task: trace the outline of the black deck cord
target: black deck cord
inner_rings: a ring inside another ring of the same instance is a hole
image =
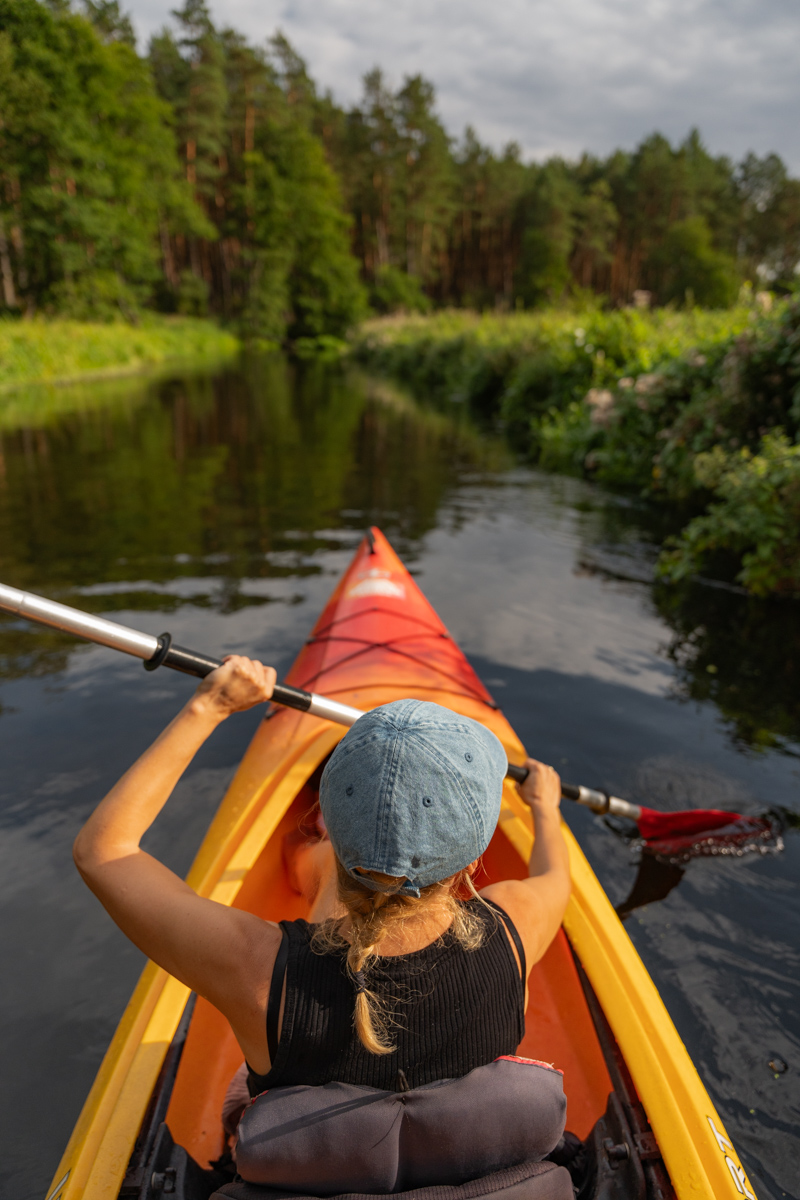
[[[266,1026],[268,1050],[270,1059],[270,1070],[274,1067],[279,1038],[278,1026],[284,979],[287,965],[289,944],[288,933],[281,922],[282,939],[276,958],[271,981],[266,1016]]]

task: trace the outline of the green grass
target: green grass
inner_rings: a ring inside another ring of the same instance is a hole
[[[354,336],[354,354],[367,365],[390,373],[415,386],[478,405],[504,419],[524,445],[531,437],[530,420],[554,407],[560,409],[583,398],[591,387],[613,387],[620,378],[645,373],[697,346],[723,342],[747,329],[753,320],[753,309],[743,307],[721,311],[660,309],[652,312],[554,309],[514,314],[479,314],[449,310],[430,316],[385,317],[366,322]]]
[[[575,330],[582,328],[587,335],[594,334],[603,342],[613,330],[617,337],[652,354],[651,366],[656,357],[677,353],[682,347],[727,332],[741,330],[750,322],[752,309],[747,305],[736,308],[716,311],[696,308],[688,310],[657,309],[650,311],[623,309],[608,311],[601,309],[552,308],[516,313],[479,313],[458,309],[443,310],[430,316],[416,314],[380,317],[364,322],[359,329],[355,342],[374,351],[404,344],[439,343],[463,340],[486,348],[505,347],[530,350],[538,346],[549,344],[565,335],[574,339]]]
[[[208,321],[184,317],[161,317],[146,315],[137,326],[121,323],[90,323],[63,319],[0,320],[0,409],[5,403],[3,394],[29,384],[60,383],[83,378],[101,378],[150,370],[169,363],[211,363],[233,356],[239,349],[238,339]]]

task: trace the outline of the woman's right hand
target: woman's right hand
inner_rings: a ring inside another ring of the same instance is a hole
[[[558,773],[550,766],[529,758],[525,764],[528,769],[528,775],[524,782],[518,785],[519,794],[522,798],[531,808],[535,806],[556,811],[560,808],[561,792],[561,782]]]
[[[233,713],[244,711],[271,698],[277,678],[275,669],[264,665],[258,661],[237,655],[232,655],[225,658],[222,665],[205,677],[195,693],[195,698],[202,706],[211,708],[215,715],[222,719]]]

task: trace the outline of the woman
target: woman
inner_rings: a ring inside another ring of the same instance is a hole
[[[543,955],[561,923],[570,889],[567,849],[559,825],[560,780],[553,769],[531,760],[520,794],[532,810],[536,835],[527,879],[495,883],[476,894],[470,881],[497,823],[506,759],[498,739],[482,725],[435,705],[406,700],[382,707],[358,721],[335,750],[321,780],[320,801],[329,839],[313,848],[318,889],[310,926],[304,922],[276,924],[197,896],[187,884],[140,848],[140,842],[201,745],[223,719],[270,699],[276,671],[243,657],[231,656],[204,680],[188,704],[100,804],[76,838],[74,856],[81,875],[125,934],[150,958],[217,1007],[228,1019],[249,1066],[251,1095],[280,1084],[353,1083],[376,1087],[409,1087],[466,1073],[503,1055],[514,1054],[522,1035],[527,972]]]

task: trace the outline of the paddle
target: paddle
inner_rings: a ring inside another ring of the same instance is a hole
[[[156,637],[47,599],[0,584],[0,610],[55,628],[142,659],[145,669],[152,671],[162,666],[202,678],[222,664],[221,660],[175,645],[169,633]],[[737,814],[718,810],[696,810],[674,813],[663,813],[631,803],[598,790],[562,783],[562,796],[599,813],[623,817],[636,822],[641,836],[648,842],[666,839],[692,839],[699,841],[738,822],[752,822],[759,819],[741,817]],[[347,726],[354,724],[363,714],[361,710],[320,695],[278,683],[271,698],[278,704]],[[525,767],[509,763],[507,775],[518,782],[523,782],[528,773]]]
[[[642,838],[647,842],[672,842],[678,839],[696,842],[717,834],[728,840],[732,833],[732,826],[744,822],[753,827],[747,831],[750,836],[761,830],[762,819],[745,817],[729,811],[697,809],[666,813],[631,803],[598,790],[561,783],[562,796],[583,805],[602,815],[622,816],[635,822]],[[520,784],[529,774],[526,768],[509,764],[507,775]],[[757,831],[754,822],[759,826]]]

